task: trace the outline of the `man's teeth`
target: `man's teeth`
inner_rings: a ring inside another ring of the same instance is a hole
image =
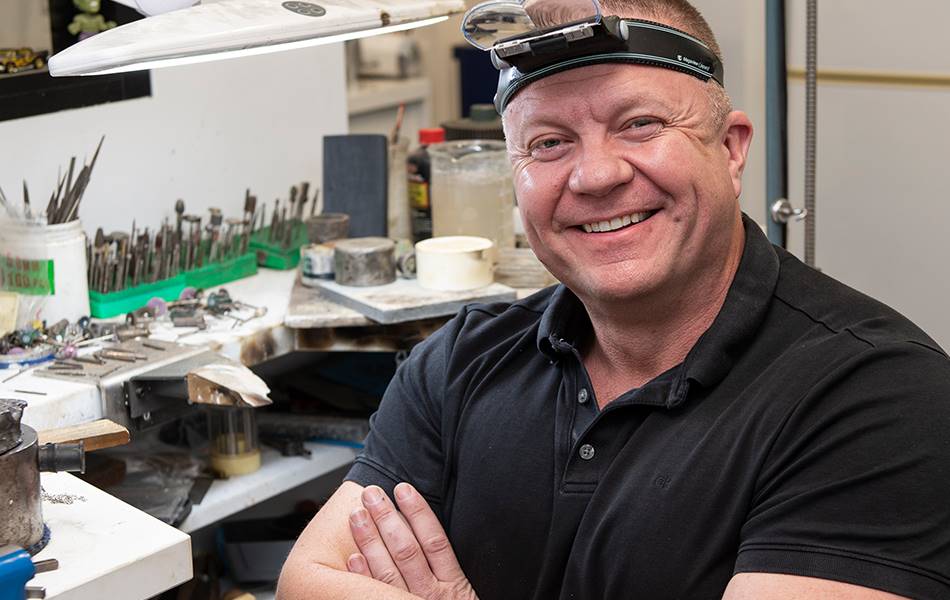
[[[584,231],[588,233],[595,232],[610,232],[634,224],[641,222],[652,216],[653,211],[647,211],[624,216],[620,218],[615,218],[608,221],[602,221],[583,225]]]

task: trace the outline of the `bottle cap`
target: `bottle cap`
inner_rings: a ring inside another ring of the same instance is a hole
[[[419,140],[420,144],[430,144],[444,142],[445,140],[445,132],[443,128],[424,128],[419,130]]]

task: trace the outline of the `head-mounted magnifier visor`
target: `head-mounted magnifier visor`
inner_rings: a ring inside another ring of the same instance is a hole
[[[524,2],[503,0],[480,4],[467,12],[463,20],[462,30],[467,40],[475,46],[491,52],[493,64],[501,71],[494,105],[501,114],[513,96],[531,82],[564,70],[598,63],[625,63],[649,65],[679,71],[705,81],[713,79],[722,86],[724,80],[722,63],[705,43],[688,34],[670,26],[638,19],[624,19],[613,16],[602,17],[596,0],[528,0]]]

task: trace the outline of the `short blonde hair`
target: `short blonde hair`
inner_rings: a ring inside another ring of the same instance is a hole
[[[722,63],[723,58],[720,46],[710,26],[699,10],[687,0],[600,0],[603,15],[612,15],[624,18],[636,18],[649,20],[664,24],[681,30],[706,44]],[[722,126],[727,116],[732,110],[732,104],[728,94],[722,86],[711,78],[706,84],[713,118],[714,129],[718,131]]]

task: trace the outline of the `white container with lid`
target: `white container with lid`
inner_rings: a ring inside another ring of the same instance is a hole
[[[493,282],[493,268],[492,259],[494,244],[490,239],[471,236],[447,236],[431,238],[415,244],[416,274],[420,287],[427,289],[441,291],[462,291],[480,288],[489,285]]]

